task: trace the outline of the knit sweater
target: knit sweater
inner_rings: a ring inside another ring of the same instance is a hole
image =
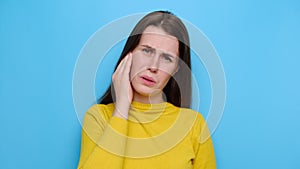
[[[136,102],[132,102],[128,115],[128,119],[112,116],[114,109],[114,104],[97,104],[92,106],[85,115],[82,127],[82,141],[80,159],[78,169],[171,169],[216,169],[216,164],[212,141],[207,127],[205,121],[200,113],[186,108],[179,108],[167,102],[156,104],[147,104]]]

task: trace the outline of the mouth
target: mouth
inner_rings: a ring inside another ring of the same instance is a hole
[[[153,86],[157,83],[156,82],[153,78],[146,75],[144,75],[140,77],[144,85],[145,84],[147,86]]]

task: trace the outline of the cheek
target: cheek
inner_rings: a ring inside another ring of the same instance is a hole
[[[131,66],[130,75],[131,80],[138,74],[144,70],[145,70],[145,66],[144,66],[143,62],[136,58],[133,58]]]
[[[166,76],[171,76],[175,74],[177,69],[177,66],[175,65],[170,65],[160,68],[160,71],[163,72],[164,76],[163,74],[164,78]]]
[[[165,86],[168,82],[171,76],[170,74],[163,71],[160,73],[160,80],[161,84]]]

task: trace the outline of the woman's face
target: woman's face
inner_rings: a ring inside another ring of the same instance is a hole
[[[161,28],[153,26],[148,26],[144,31],[141,37],[140,41],[138,45],[132,52],[132,62],[130,75],[131,83],[135,93],[144,96],[150,96],[161,94],[161,92],[166,85],[172,75],[177,72],[178,68],[179,56],[179,44],[178,40],[174,37],[169,35],[165,32]]]

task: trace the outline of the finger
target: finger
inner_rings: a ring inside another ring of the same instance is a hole
[[[126,63],[124,67],[124,72],[127,74],[129,74],[131,68],[132,62],[132,55],[130,52],[129,55],[126,57],[128,57]]]
[[[121,72],[120,71],[124,65],[124,59],[122,59],[122,60],[117,67],[117,68],[113,74],[112,75],[112,79],[114,82],[117,78],[118,80],[119,75],[120,77]]]
[[[119,64],[115,72],[115,73],[119,73],[123,66],[124,66],[125,58],[123,58],[121,62]]]
[[[121,68],[120,69],[120,73],[123,73],[126,67],[128,60],[129,56],[128,58],[129,54],[127,54],[124,59],[124,63],[123,63]]]

